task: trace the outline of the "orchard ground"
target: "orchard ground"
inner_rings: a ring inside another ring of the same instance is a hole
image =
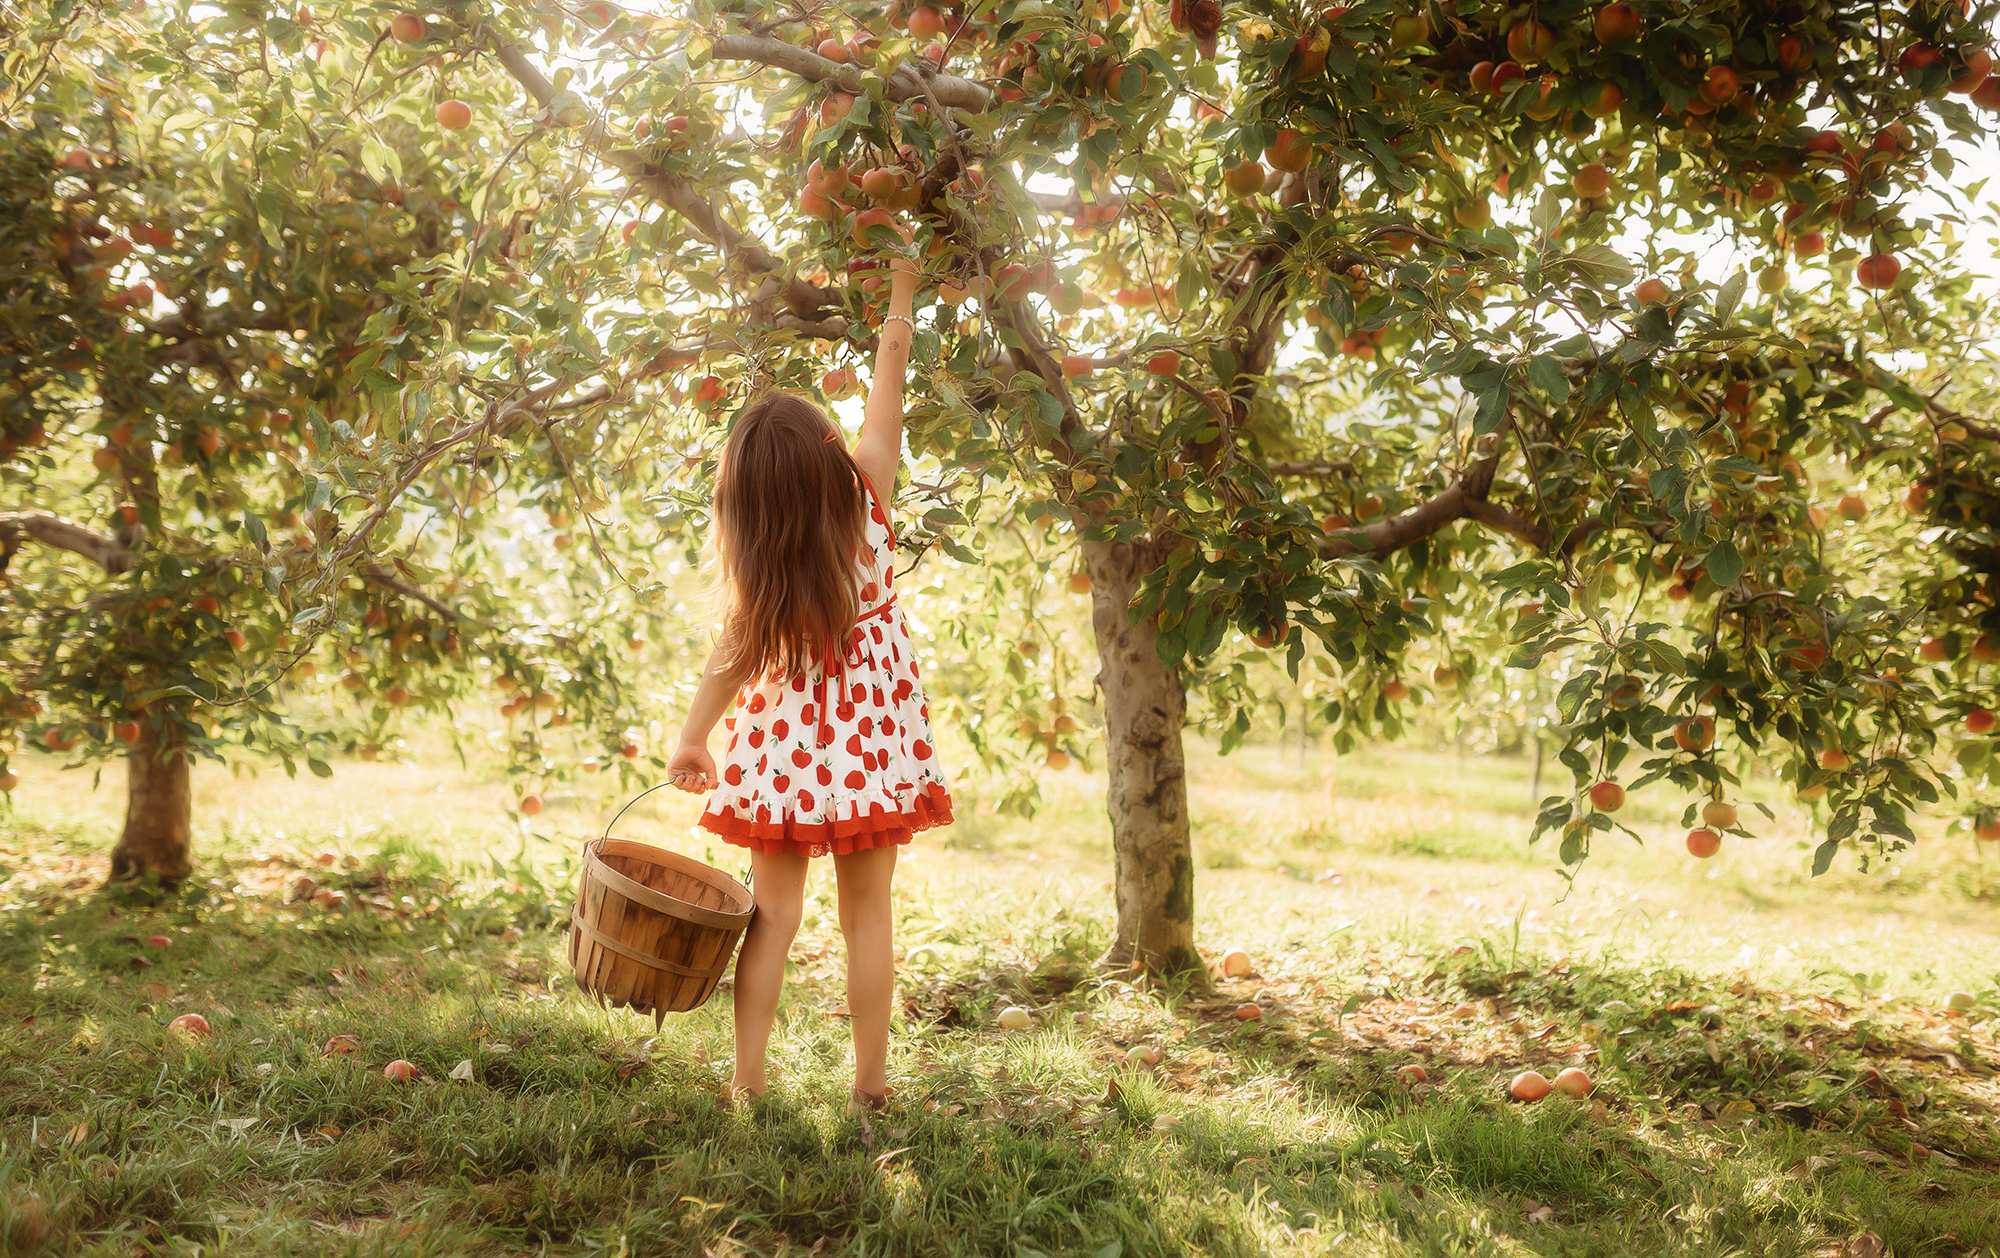
[[[664,1027],[579,997],[561,959],[571,857],[608,814],[557,795],[526,832],[503,814],[507,778],[422,744],[405,764],[342,762],[331,781],[197,772],[198,885],[161,906],[97,894],[123,791],[27,754],[1,853],[0,1246],[7,1253],[1113,1254],[2000,1254],[2000,853],[1940,838],[1883,872],[1806,878],[1806,829],[1792,807],[1705,863],[1680,849],[1680,799],[1643,791],[1621,813],[1649,842],[1607,841],[1566,894],[1548,851],[1528,848],[1529,772],[1523,761],[1404,751],[1333,758],[1293,746],[1191,758],[1201,938],[1248,952],[1256,971],[1205,996],[1139,991],[1090,971],[1107,933],[1109,841],[1094,774],[1050,774],[1034,821],[970,814],[912,847],[899,875],[905,1014],[893,1047],[894,1108],[870,1125],[845,1117],[841,958],[830,877],[816,881],[776,1051],[778,1086],[757,1106],[727,1107],[728,995]],[[620,833],[689,848],[696,799],[658,795],[626,817]],[[1520,1105],[1504,1095],[1517,1070],[1592,1072],[1596,1096]],[[345,894],[346,907],[286,903],[302,875]],[[210,1020],[205,1040],[165,1030],[183,1012]],[[1030,1030],[996,1028],[1005,1006],[1031,1010]],[[416,1063],[417,1082],[382,1077],[392,1058]],[[358,1037],[350,1055],[322,1052],[334,1035]]]

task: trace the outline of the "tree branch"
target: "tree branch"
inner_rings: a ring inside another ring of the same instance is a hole
[[[78,554],[95,562],[109,575],[122,574],[131,568],[132,554],[114,538],[94,531],[45,511],[32,510],[22,512],[0,513],[0,572],[4,572],[7,563],[19,546],[22,535],[30,536],[46,545]]]
[[[791,72],[813,82],[831,82],[842,91],[857,96],[864,94],[864,72],[859,67],[839,64],[818,56],[815,52],[766,36],[730,33],[714,39],[710,55],[718,61],[748,61]],[[987,88],[974,81],[942,73],[925,65],[904,61],[883,77],[883,96],[895,102],[925,97],[927,87],[940,105],[976,112],[984,111],[994,99]]]
[[[702,192],[686,179],[658,170],[642,152],[626,149],[603,150],[604,159],[684,219],[698,236],[721,249],[728,258],[740,263],[750,274],[787,273],[788,263],[763,245],[735,230]],[[513,41],[495,37],[492,47],[496,58],[540,106],[547,108],[557,95],[554,85]],[[809,316],[837,303],[832,292],[789,274],[778,294],[793,312]],[[590,134],[593,146],[602,148],[605,136],[601,117],[593,121]],[[763,42],[789,47],[773,40]]]
[[[1365,554],[1379,559],[1432,535],[1457,520],[1472,517],[1471,502],[1485,503],[1497,471],[1501,451],[1497,440],[1489,437],[1484,455],[1457,482],[1411,510],[1371,525],[1339,531],[1318,547],[1321,558],[1334,559]]]
[[[369,564],[359,569],[362,575],[369,580],[425,604],[447,619],[455,621],[462,618],[453,608],[419,588],[398,578],[379,565]]]

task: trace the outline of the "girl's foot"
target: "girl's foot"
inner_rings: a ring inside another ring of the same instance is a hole
[[[850,1115],[857,1113],[870,1114],[880,1113],[887,1108],[889,1098],[894,1092],[894,1088],[886,1088],[882,1094],[870,1093],[856,1086],[851,1092],[847,1110]]]
[[[731,1105],[748,1105],[767,1091],[768,1087],[753,1088],[733,1083],[724,1087],[721,1094],[725,1103]]]

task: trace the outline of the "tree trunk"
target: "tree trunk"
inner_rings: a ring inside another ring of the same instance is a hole
[[[156,875],[164,884],[176,884],[191,873],[191,790],[190,761],[185,753],[184,735],[169,715],[161,718],[169,727],[163,738],[150,717],[139,719],[140,734],[128,758],[128,807],[124,830],[111,856],[110,878],[114,881]]]
[[[1205,977],[1193,934],[1194,882],[1182,737],[1186,711],[1185,687],[1179,671],[1159,661],[1155,626],[1151,621],[1134,621],[1128,609],[1143,576],[1158,566],[1159,556],[1152,544],[1085,541],[1081,546],[1092,585],[1093,625],[1100,661],[1099,681],[1105,711],[1108,778],[1107,804],[1115,856],[1116,937],[1099,964],[1115,969],[1140,968],[1155,976]]]

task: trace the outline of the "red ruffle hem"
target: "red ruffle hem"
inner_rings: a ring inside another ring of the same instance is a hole
[[[848,855],[881,847],[908,845],[916,832],[950,824],[953,818],[950,794],[942,784],[932,783],[899,814],[891,813],[876,803],[871,814],[821,823],[802,823],[790,817],[761,822],[751,818],[704,812],[698,824],[728,842],[763,854],[794,854],[810,858],[827,855]]]

